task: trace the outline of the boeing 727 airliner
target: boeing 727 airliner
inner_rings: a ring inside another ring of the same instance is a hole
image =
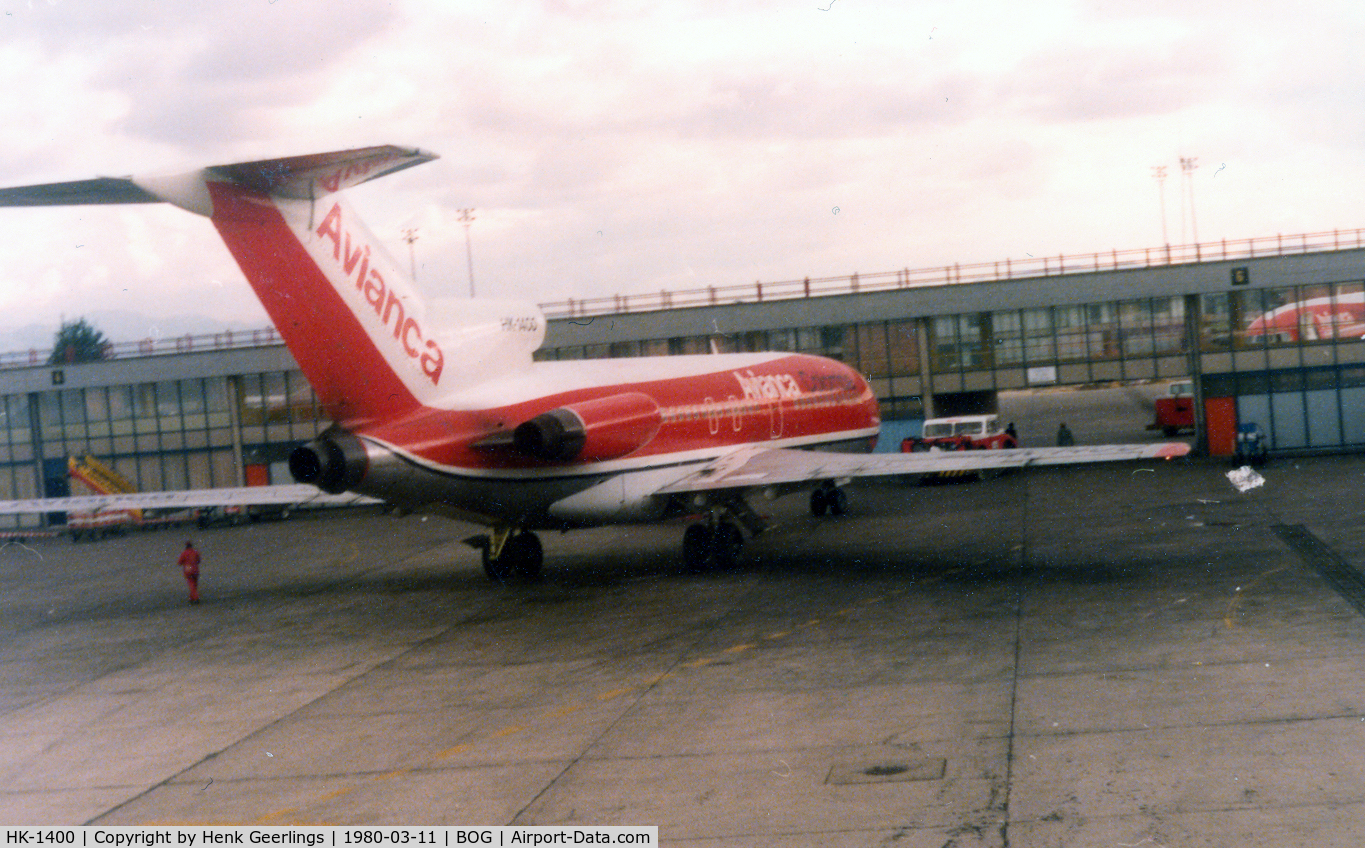
[[[496,580],[537,575],[544,555],[535,531],[700,516],[683,534],[683,557],[691,568],[733,563],[745,539],[766,527],[748,498],[808,491],[813,513],[844,511],[843,484],[859,477],[1179,456],[1189,451],[1184,444],[1127,445],[866,456],[879,432],[877,399],[861,373],[830,358],[779,352],[540,362],[531,359],[546,333],[545,317],[533,302],[488,300],[424,301],[396,261],[366,228],[342,194],[346,188],[435,159],[423,150],[387,146],[213,167],[174,176],[94,179],[0,190],[0,206],[165,202],[210,218],[319,397],[333,424],[289,458],[294,478],[331,494],[353,493],[383,500],[399,511],[436,513],[483,524],[489,533],[467,540],[481,549],[485,571]],[[61,509],[49,499],[7,502],[4,511]],[[105,498],[124,507],[138,506],[137,495]]]

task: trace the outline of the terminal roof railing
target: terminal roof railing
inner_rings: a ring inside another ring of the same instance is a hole
[[[112,342],[105,346],[105,359],[111,359],[174,354],[219,349],[260,347],[281,344],[282,340],[273,326],[260,329],[216,332],[196,335],[188,334],[173,337],[149,338],[133,341]],[[10,368],[34,366],[48,364],[53,350],[35,348],[24,351],[0,353],[0,368]]]
[[[1304,254],[1365,247],[1365,230],[1357,229],[1156,247],[1143,249],[1035,257],[983,263],[949,265],[875,273],[687,289],[566,300],[540,304],[548,318],[566,318],[852,294],[863,292],[1044,277],[1282,255]]]
[[[1365,229],[1353,229],[1129,250],[1037,257],[984,263],[958,264],[866,274],[722,286],[565,300],[540,304],[547,318],[568,318],[828,296],[919,287],[962,284],[1242,259],[1324,252],[1365,247]],[[107,349],[107,358],[126,358],[221,349],[268,346],[283,343],[273,326],[256,330],[232,331],[111,343]],[[50,348],[0,353],[0,368],[46,365],[51,355]]]

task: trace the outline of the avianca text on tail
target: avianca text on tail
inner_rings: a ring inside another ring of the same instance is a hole
[[[209,217],[312,385],[333,424],[289,457],[292,476],[333,496],[352,495],[382,499],[397,513],[426,512],[475,521],[489,529],[465,541],[480,551],[484,568],[491,579],[532,578],[540,572],[544,553],[536,531],[692,517],[682,536],[682,556],[688,568],[725,567],[735,562],[746,539],[765,531],[768,522],[750,506],[750,498],[806,493],[813,515],[840,514],[848,507],[844,484],[865,477],[1016,468],[1080,462],[1167,459],[1189,452],[1184,443],[869,455],[882,421],[875,396],[861,373],[833,359],[780,352],[537,362],[531,356],[544,339],[545,318],[534,302],[489,300],[427,301],[344,200],[344,189],[436,158],[423,150],[386,146],[217,166],[179,175],[87,180],[0,190],[0,206],[167,202]],[[0,503],[8,511],[51,508],[51,500]]]
[[[371,247],[357,239],[353,240],[352,233],[343,226],[341,204],[333,203],[316,230],[316,236],[332,241],[334,258],[347,278],[354,276],[356,293],[363,293],[363,299],[383,327],[392,326],[393,339],[401,341],[405,354],[419,362],[422,372],[435,384],[439,384],[441,373],[444,367],[444,355],[436,341],[426,338],[416,317],[406,316],[403,301],[395,291],[391,290],[378,270],[370,267]]]

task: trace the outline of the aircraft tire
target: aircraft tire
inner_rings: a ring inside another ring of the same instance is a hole
[[[830,514],[837,516],[844,515],[847,511],[847,496],[843,489],[838,488],[834,488],[827,493],[827,501],[829,508]]]
[[[489,551],[486,547],[482,553],[482,564],[486,575],[490,581],[501,583],[506,581],[511,575],[511,566],[510,561],[505,555],[495,558],[491,556]]]
[[[539,578],[543,564],[543,547],[537,535],[531,532],[522,532],[512,538],[508,543],[515,545],[515,552],[516,556],[513,568],[513,576],[524,581],[532,581]]]
[[[712,545],[712,559],[716,568],[724,570],[732,569],[737,565],[744,541],[741,531],[733,524],[727,521],[723,521],[718,524],[713,532]]]
[[[827,496],[826,488],[822,487],[814,490],[811,495],[810,500],[810,509],[812,516],[821,517],[825,515],[831,505]]]
[[[711,528],[704,524],[692,524],[685,529],[683,540],[683,557],[686,569],[690,572],[701,572],[706,570],[711,559],[714,540],[714,535]]]

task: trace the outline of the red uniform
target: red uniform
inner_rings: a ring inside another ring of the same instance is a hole
[[[195,604],[199,603],[198,585],[199,567],[201,560],[199,552],[188,543],[178,559],[178,564],[182,567],[183,573],[188,585],[190,603]]]

